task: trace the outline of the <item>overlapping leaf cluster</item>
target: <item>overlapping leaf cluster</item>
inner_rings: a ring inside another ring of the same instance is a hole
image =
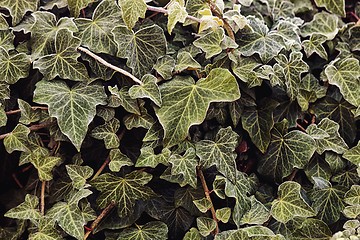
[[[360,20],[360,6],[356,1],[334,0],[173,0],[167,1],[135,0],[43,0],[0,0],[0,124],[1,212],[0,239],[143,239],[225,240],[236,239],[330,239],[360,237],[360,144],[359,140],[360,92]]]

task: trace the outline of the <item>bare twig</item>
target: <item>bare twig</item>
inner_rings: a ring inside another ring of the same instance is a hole
[[[218,220],[216,216],[215,208],[214,207],[210,196],[210,192],[207,186],[207,184],[203,173],[201,169],[198,166],[197,171],[198,175],[200,179],[202,186],[203,187],[206,199],[211,203],[211,207],[210,209],[212,216],[213,219],[216,223],[216,228],[213,232],[214,235],[216,235],[219,233]]]
[[[113,65],[102,58],[89,50],[83,47],[78,47],[78,50],[83,52],[96,60],[105,66],[110,68],[130,78],[137,83],[141,85],[143,85],[143,83],[136,77],[130,73],[114,65]]]
[[[45,211],[45,195],[46,181],[42,181],[41,189],[40,204],[40,209],[41,215],[44,215]]]
[[[17,110],[11,110],[6,112],[6,115],[10,115],[19,113],[22,111],[19,109],[15,109]],[[36,110],[38,109],[43,110],[48,110],[48,108],[46,107],[38,106],[35,106],[31,107],[31,109]]]
[[[86,240],[92,232],[98,225],[104,217],[108,215],[112,209],[116,206],[116,202],[114,201],[112,201],[101,213],[94,221],[91,225],[90,227],[91,228],[87,230],[84,237],[84,240]]]
[[[293,180],[295,177],[299,169],[295,168],[294,168],[292,172],[288,178],[287,180],[289,181],[293,181]]]
[[[168,14],[168,10],[165,10],[167,9],[161,7],[147,6],[147,10],[155,12],[163,13],[164,14]],[[199,23],[203,22],[202,21],[202,20],[193,16],[188,15],[187,18],[187,19],[195,21]]]
[[[30,126],[29,129],[31,131],[35,131],[40,129],[45,128],[52,125],[53,124],[55,123],[51,121],[46,121],[48,122],[45,122],[35,125]],[[0,135],[0,140],[1,140],[10,135],[12,133],[7,133]]]

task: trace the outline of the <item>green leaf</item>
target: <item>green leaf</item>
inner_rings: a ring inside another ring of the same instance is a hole
[[[217,170],[230,180],[235,182],[237,178],[236,175],[236,165],[235,161],[236,155],[234,152],[235,148],[238,144],[238,140],[239,136],[233,131],[230,126],[219,130],[216,136],[215,141],[207,140],[202,140],[196,143],[196,153],[200,159],[200,163],[204,168],[208,168],[216,164]]]
[[[67,0],[68,6],[68,7],[70,11],[71,16],[76,17],[78,17],[80,13],[80,10],[86,7],[91,3],[95,1],[93,0]]]
[[[93,19],[81,18],[74,19],[79,31],[75,35],[81,39],[81,43],[85,46],[94,51],[98,53],[105,53],[113,55],[117,54],[117,45],[114,40],[111,31],[115,26],[122,24],[121,18],[121,14],[120,10],[115,1],[106,0],[101,2],[96,8],[93,13],[92,18]]]
[[[129,96],[134,99],[139,98],[148,98],[152,100],[157,106],[161,107],[161,102],[162,104],[160,92],[159,88],[157,84],[157,79],[154,75],[147,74],[143,76],[141,80],[144,83],[141,85],[136,85],[132,86],[129,90]]]
[[[250,56],[256,53],[260,56],[261,60],[265,63],[269,62],[272,58],[276,56],[283,48],[283,38],[274,32],[269,30],[265,23],[259,19],[252,16],[247,18],[249,26],[250,26],[251,30],[247,29],[239,31],[241,33],[241,37],[237,39],[237,44],[240,46],[239,49],[242,55],[246,56]]]
[[[35,233],[31,233],[29,236],[29,240],[63,240],[62,236],[59,234],[54,225],[54,222],[52,221],[46,217],[41,219],[38,225],[37,230]]]
[[[1,81],[9,84],[13,84],[15,83],[22,78],[24,78],[28,76],[30,68],[30,60],[28,56],[26,54],[22,53],[14,54],[10,55],[1,45],[0,48],[0,67],[2,70],[0,74]]]
[[[360,106],[360,101],[359,97],[360,91],[360,83],[358,79],[360,78],[360,69],[359,60],[352,58],[342,59],[337,59],[333,61],[327,66],[325,70],[325,74],[329,83],[338,87],[345,100],[356,107]]]
[[[136,162],[136,167],[148,167],[155,168],[158,164],[162,164],[166,166],[170,165],[169,164],[169,160],[171,153],[170,149],[164,148],[161,153],[158,154],[154,154],[154,149],[150,147],[144,147],[140,149],[141,153]]]
[[[128,130],[131,130],[132,128],[136,128],[143,127],[141,128],[149,129],[155,122],[155,121],[152,117],[152,116],[147,113],[147,109],[143,106],[144,104],[144,102],[143,102],[139,104],[140,112],[140,114],[132,114],[126,115],[123,119],[125,126]]]
[[[270,212],[267,207],[266,207],[259,201],[254,197],[256,196],[252,196],[250,197],[251,203],[251,207],[242,217],[240,221],[240,223],[241,225],[246,224],[262,224],[266,222],[270,217]]]
[[[328,163],[324,160],[322,156],[318,154],[314,154],[314,155],[310,161],[305,168],[304,171],[308,178],[311,182],[314,182],[312,177],[321,177],[327,180],[329,180],[332,174],[331,169]]]
[[[156,71],[158,73],[166,80],[168,80],[172,78],[172,73],[175,67],[175,59],[170,56],[166,55],[158,59],[156,63],[153,67]]]
[[[96,139],[102,140],[103,139],[105,143],[105,148],[108,149],[118,148],[120,144],[120,142],[119,138],[116,134],[120,127],[120,122],[118,119],[114,118],[102,125],[98,126],[92,130],[91,135],[93,137]]]
[[[258,168],[259,173],[270,176],[277,182],[282,182],[282,178],[290,174],[294,167],[301,169],[304,168],[316,150],[316,145],[312,137],[302,132],[295,130],[286,133],[287,125],[288,125],[286,120],[276,124],[275,125],[271,132],[271,141],[266,154],[261,156]]]
[[[92,176],[94,171],[93,170],[91,167],[87,166],[70,165],[66,165],[66,169],[67,173],[71,179],[73,184],[74,188],[79,189],[83,188],[86,184],[86,180]]]
[[[185,51],[182,51],[177,54],[177,58],[175,67],[175,71],[177,72],[181,72],[187,69],[200,69],[201,67],[201,66],[193,57],[189,52]]]
[[[315,76],[311,74],[307,74],[301,81],[299,85],[299,93],[297,97],[297,101],[302,111],[307,111],[309,108],[309,104],[314,102],[318,99],[322,98],[327,95],[326,94],[327,88],[324,86],[320,85],[318,80]]]
[[[327,37],[323,35],[319,34],[312,34],[309,40],[304,40],[302,43],[302,45],[306,54],[306,55],[308,58],[314,53],[318,54],[320,57],[326,60],[328,59],[327,53],[323,45],[322,45],[327,39]]]
[[[274,125],[273,112],[277,105],[277,102],[267,99],[262,101],[257,107],[245,107],[241,117],[242,125],[244,129],[248,132],[250,137],[252,141],[261,152],[265,153],[270,143],[271,137],[270,131]]]
[[[300,192],[301,190],[301,185],[295,182],[287,181],[279,185],[278,192],[278,199],[275,199],[272,203],[271,210],[271,214],[276,220],[280,222],[285,223],[292,219],[296,217],[310,217],[315,215],[314,211],[305,201]]]
[[[210,201],[206,198],[200,198],[202,199],[194,200],[193,201],[194,204],[200,212],[205,213],[212,207],[212,205],[211,201]]]
[[[163,102],[161,108],[157,108],[155,111],[160,122],[164,129],[165,134],[164,141],[165,146],[170,147],[179,143],[186,138],[190,126],[202,123],[206,116],[206,112],[211,102],[220,102],[218,101],[230,102],[240,98],[240,92],[235,77],[226,69],[217,68],[212,70],[208,76],[204,79],[200,79],[195,85],[193,78],[187,78],[186,80],[174,79],[170,82],[165,83],[160,86],[160,89]]]
[[[327,224],[320,220],[316,219],[309,218],[302,222],[299,228],[293,233],[293,238],[291,239],[298,240],[306,240],[310,239],[323,240],[331,239],[329,238],[333,235]]]
[[[112,95],[112,96],[109,100],[110,104],[108,105],[115,108],[121,106],[128,112],[133,113],[139,115],[141,115],[138,101],[136,99],[132,99],[129,95],[129,88],[127,87],[123,87],[119,90],[117,86],[114,87],[108,86],[108,89]]]
[[[346,16],[345,9],[345,0],[315,0],[316,5],[319,7],[324,7],[330,12],[338,15],[344,17]]]
[[[0,127],[6,126],[7,122],[7,116],[5,111],[2,107],[0,103]]]
[[[348,204],[353,206],[360,205],[360,185],[355,185],[351,186],[350,190],[346,192],[344,200],[344,202]]]
[[[18,100],[19,109],[21,110],[21,116],[19,120],[19,122],[24,124],[27,125],[31,123],[36,122],[40,120],[40,111],[38,110],[33,110],[30,105],[26,101],[19,99]]]
[[[360,214],[360,205],[355,205],[357,206],[347,206],[342,210],[344,211],[342,211],[345,217],[349,218],[353,218],[353,219],[357,218]]]
[[[345,151],[343,155],[344,158],[348,160],[352,163],[356,165],[359,165],[360,163],[360,140],[357,145],[350,149]]]
[[[34,63],[34,68],[37,68],[43,74],[46,79],[51,80],[58,76],[63,79],[68,79],[76,81],[84,81],[89,79],[88,74],[84,64],[77,61],[77,58],[81,55],[77,51],[77,49],[80,45],[81,40],[73,36],[73,33],[66,29],[61,29],[56,32],[55,39],[55,51],[52,53],[39,58]]]
[[[199,232],[196,228],[191,228],[185,235],[183,239],[181,240],[202,240],[202,238]]]
[[[177,22],[178,23],[179,22],[184,23],[188,14],[185,7],[184,6],[184,1],[178,0],[173,0],[175,1],[171,1],[169,5],[167,6],[168,14],[168,18],[167,29],[169,34],[171,35],[174,28]]]
[[[316,13],[312,21],[304,24],[301,29],[301,35],[304,37],[310,36],[314,34],[314,33],[322,35],[327,37],[327,40],[332,40],[337,34],[339,30],[338,27],[338,20],[339,18],[335,15],[330,14],[324,11],[323,11],[319,13]],[[332,0],[327,0],[330,1]]]
[[[249,83],[249,85],[253,86],[251,83],[255,77],[256,80],[257,76],[254,70],[260,66],[261,66],[261,63],[256,60],[255,58],[251,57],[244,57],[239,53],[235,52],[235,58],[232,59],[232,64],[231,66],[234,73],[238,78],[244,82]]]
[[[220,221],[224,223],[227,223],[229,221],[231,214],[231,208],[227,207],[219,209],[216,210],[216,218]]]
[[[132,29],[135,25],[139,18],[145,18],[145,14],[147,9],[147,6],[144,0],[119,0],[118,2],[121,8],[122,13],[122,17],[125,23],[129,29]]]
[[[97,199],[97,203],[100,208],[104,208],[113,201],[117,202],[118,210],[118,214],[121,218],[127,216],[132,213],[135,205],[135,200],[146,200],[157,195],[151,189],[145,185],[152,179],[152,175],[145,172],[134,171],[123,177],[118,177],[108,173],[100,175],[101,176],[90,182],[92,186],[101,192]]]
[[[118,51],[117,56],[121,58],[126,58],[127,60],[126,64],[133,70],[132,72],[134,76],[140,77],[144,75],[150,71],[157,60],[161,56],[165,55],[167,47],[167,44],[163,30],[159,26],[155,25],[151,25],[143,28],[135,32],[132,30],[130,30],[123,26],[118,26],[113,29],[112,32],[118,45]],[[126,0],[130,5],[134,5],[134,2],[131,0]]]
[[[22,203],[16,207],[11,209],[4,214],[5,217],[13,218],[18,219],[24,219],[24,220],[28,219],[34,221],[35,221],[41,218],[41,215],[38,208],[39,201],[38,197],[37,197],[33,195],[27,194],[23,203]]]
[[[61,158],[60,157],[56,157],[50,156],[44,157],[40,155],[41,156],[31,158],[31,160],[30,161],[37,170],[40,181],[49,181],[53,179],[53,177],[52,172],[55,166],[61,162]]]
[[[9,135],[5,137],[4,141],[4,145],[6,150],[8,153],[12,153],[14,151],[30,152],[30,150],[28,144],[28,136],[30,132],[30,131],[26,126],[19,124],[18,124]]]
[[[330,182],[326,181],[325,179],[319,178],[314,177],[315,183],[314,187],[310,195],[313,202],[312,206],[317,213],[318,218],[322,220],[328,224],[331,224],[335,222],[340,219],[340,214],[344,207],[343,200],[345,192],[341,186],[337,186],[333,187]]]
[[[119,234],[118,238],[116,239],[121,240],[166,240],[168,236],[168,228],[166,224],[162,222],[158,221],[151,221],[153,222],[149,222],[144,225],[136,225],[136,227],[127,228]]]
[[[188,184],[194,188],[196,188],[197,184],[197,179],[196,168],[198,164],[198,160],[195,153],[195,149],[189,147],[183,156],[177,154],[171,155],[168,161],[172,164],[171,170],[171,174],[174,175],[182,175],[183,177],[182,186]]]
[[[33,11],[32,12],[36,10],[39,4],[39,0],[0,0],[0,7],[8,9],[12,18],[12,26],[16,26],[22,19],[25,14],[29,11]]]
[[[120,170],[123,166],[132,166],[133,164],[133,162],[124,154],[119,150],[121,149],[111,149],[109,155],[110,161],[109,165],[109,169],[114,172],[119,172]]]
[[[79,150],[87,132],[88,126],[96,114],[96,106],[101,104],[104,105],[106,97],[103,87],[96,85],[89,85],[77,84],[70,89],[63,81],[41,81],[36,84],[34,99],[35,102],[48,105],[49,109],[48,109],[50,116],[54,117],[57,119],[61,132],[67,136],[78,150]]]
[[[196,220],[198,229],[200,234],[205,237],[209,235],[210,233],[216,229],[217,224],[213,219],[205,217],[198,217]]]
[[[222,52],[222,49],[220,45],[225,36],[225,34],[223,28],[219,28],[214,31],[210,31],[210,32],[202,36],[193,42],[194,46],[198,47],[206,53],[205,57],[208,59]]]

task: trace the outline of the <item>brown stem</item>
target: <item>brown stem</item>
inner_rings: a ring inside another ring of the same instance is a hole
[[[296,123],[297,129],[298,127],[301,131],[306,132],[306,129],[300,125],[301,124]]]
[[[299,169],[295,168],[294,168],[292,172],[288,178],[287,180],[289,181],[293,181],[293,180],[295,177]]]
[[[112,209],[116,206],[116,202],[114,201],[112,201],[100,214],[93,222],[90,227],[91,228],[87,230],[84,237],[84,240],[86,240],[92,232],[98,225],[104,217],[108,215]]]
[[[40,204],[40,209],[41,215],[44,215],[45,211],[45,195],[46,181],[42,181],[41,189]]]
[[[216,213],[210,196],[210,192],[207,185],[204,175],[201,169],[198,166],[197,171],[197,172],[201,182],[205,195],[206,199],[211,203],[211,207],[210,209],[212,216],[213,219],[216,223],[216,228],[213,232],[214,235],[216,235],[219,233],[218,220],[216,217]]]
[[[19,113],[22,111],[19,109],[15,109],[17,110],[11,110],[6,112],[6,115],[10,115]],[[32,110],[39,110],[37,109],[42,110],[48,110],[48,107],[36,106],[31,107]]]
[[[31,131],[36,131],[40,129],[45,128],[54,124],[54,122],[50,121],[46,121],[48,122],[45,122],[35,125],[30,126],[29,129]],[[1,140],[10,135],[12,133],[7,133],[0,135],[0,140]]]
[[[110,161],[110,155],[108,155],[108,156],[105,160],[101,166],[92,178],[91,181],[97,178],[102,172],[106,166],[107,166]]]
[[[217,8],[213,3],[212,1],[208,1],[208,3],[212,12],[214,15],[222,20],[224,24],[223,27],[227,33],[227,34],[231,39],[235,41],[235,38],[234,33],[232,29],[228,23],[223,17],[221,13],[219,12]]]

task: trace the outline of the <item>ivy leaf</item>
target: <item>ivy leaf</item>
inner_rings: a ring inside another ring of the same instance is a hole
[[[152,179],[152,175],[145,172],[134,171],[123,177],[118,177],[108,173],[100,175],[101,176],[90,182],[92,186],[101,192],[97,199],[97,203],[100,208],[104,208],[112,201],[116,201],[118,208],[118,213],[119,217],[123,217],[127,216],[132,213],[135,205],[135,200],[146,200],[152,197],[155,197],[156,195],[150,188],[144,185],[148,183]]]
[[[2,107],[0,103],[0,127],[6,126],[7,122],[7,116],[5,111]]]
[[[132,29],[135,25],[139,18],[145,18],[146,10],[147,10],[147,6],[144,0],[119,0],[118,2],[121,8],[122,13],[122,17],[124,21],[128,28],[128,29]]]
[[[30,105],[26,101],[19,99],[18,100],[19,109],[21,110],[21,116],[19,120],[19,122],[24,124],[26,125],[31,123],[36,122],[40,120],[40,112],[37,110],[33,110]]]
[[[325,70],[325,74],[329,83],[338,87],[345,100],[346,100],[351,104],[357,107],[360,106],[360,101],[359,97],[360,91],[360,84],[359,80],[360,74],[360,68],[359,61],[354,58],[348,58],[343,60],[337,59],[333,61],[327,66]]]
[[[202,199],[194,200],[193,202],[194,204],[200,212],[205,213],[212,207],[212,203],[206,198],[200,198]]]
[[[152,100],[156,105],[160,107],[162,102],[159,88],[157,84],[157,79],[154,75],[147,74],[142,77],[141,81],[143,82],[143,85],[136,85],[132,86],[129,90],[129,96],[134,99],[139,98],[148,98]]]
[[[182,51],[177,54],[177,58],[175,67],[175,71],[178,72],[185,71],[183,70],[190,69],[200,69],[201,67],[201,66],[193,57],[189,52],[185,51]]]
[[[127,59],[127,66],[133,70],[133,75],[140,77],[144,75],[150,71],[156,62],[159,57],[163,56],[166,52],[167,44],[163,30],[159,26],[155,25],[151,25],[143,28],[135,32],[132,30],[130,30],[123,26],[119,26],[115,27],[112,31],[115,37],[115,41],[118,45],[118,57]],[[134,2],[130,0],[126,0],[132,7],[134,4]]]
[[[324,160],[322,156],[318,154],[314,154],[314,155],[310,161],[306,166],[304,170],[305,173],[310,181],[313,182],[312,176],[313,177],[321,177],[328,180],[331,176],[331,169],[328,163]]]
[[[267,151],[264,155],[261,156],[258,170],[260,173],[271,177],[278,182],[281,182],[282,178],[289,175],[294,167],[301,169],[304,168],[316,150],[316,145],[312,137],[302,132],[295,130],[286,133],[287,125],[287,121],[283,120],[282,122],[275,124],[275,125],[271,132],[271,141]]]
[[[260,225],[266,222],[270,217],[270,211],[259,201],[254,197],[256,196],[251,196],[250,199],[251,203],[251,207],[242,217],[240,221],[240,223],[241,225],[246,224],[260,224]]]
[[[216,218],[220,221],[224,223],[227,223],[229,221],[231,214],[231,208],[227,207],[219,209],[216,210]]]
[[[168,18],[167,29],[169,34],[171,35],[174,28],[177,22],[178,23],[179,22],[184,23],[188,15],[188,14],[185,7],[184,6],[184,1],[178,1],[174,0],[176,1],[171,1],[169,5],[167,6],[168,14]]]
[[[360,142],[358,142],[358,144],[352,148],[344,152],[343,157],[348,160],[352,163],[356,165],[359,165],[360,163]]]
[[[67,0],[67,4],[70,11],[71,16],[76,17],[78,17],[80,13],[80,10],[86,7],[91,3],[95,1],[93,0]]]
[[[350,205],[355,206],[360,205],[360,185],[355,185],[351,186],[350,190],[347,191],[344,197],[344,202]]]
[[[301,35],[304,37],[310,36],[314,34],[314,33],[322,35],[327,37],[327,40],[332,40],[337,34],[339,30],[337,26],[338,24],[338,17],[335,15],[330,14],[324,11],[323,11],[319,13],[316,13],[312,21],[304,24],[301,29]],[[332,0],[328,0],[326,1],[330,1]]]
[[[202,237],[199,232],[196,228],[191,228],[185,235],[183,239],[181,240],[202,240]]]
[[[8,9],[12,18],[12,25],[15,26],[21,21],[23,17],[28,11],[32,11],[32,12],[36,10],[39,4],[39,0],[1,0],[0,3],[0,7]]]
[[[172,73],[175,67],[175,59],[170,56],[166,55],[158,59],[156,63],[153,67],[156,71],[158,73],[166,80],[168,80],[172,78]]]
[[[329,11],[340,16],[344,17],[346,16],[345,9],[345,1],[343,0],[315,0],[316,5],[319,7],[324,7]]]
[[[312,239],[323,240],[331,239],[332,233],[327,224],[320,220],[311,218],[308,218],[302,222],[300,226],[293,234],[293,239],[300,240]]]
[[[117,86],[114,87],[108,86],[108,89],[112,95],[112,98],[109,99],[110,103],[109,106],[115,108],[121,106],[128,112],[133,113],[139,115],[141,115],[139,105],[137,100],[136,99],[132,99],[129,95],[129,88],[127,87],[123,87],[119,90]]]
[[[151,221],[153,222],[149,222],[144,225],[137,225],[135,229],[135,227],[130,228],[126,228],[125,230],[120,233],[117,239],[130,240],[166,240],[167,238],[168,228],[166,224],[162,222],[158,221]]]
[[[89,79],[87,71],[85,67],[82,63],[78,62],[77,59],[80,55],[80,53],[76,52],[80,44],[81,40],[73,36],[73,33],[66,29],[61,29],[56,32],[55,41],[55,53],[54,53],[41,57],[34,62],[34,68],[37,68],[43,74],[45,78],[51,80],[58,76],[63,79],[68,79],[76,81],[83,81]]]
[[[157,154],[154,154],[154,149],[150,147],[144,147],[140,149],[141,153],[136,162],[136,167],[148,167],[155,168],[158,164],[162,164],[166,166],[170,165],[168,163],[171,153],[170,149],[164,148],[161,153]]]
[[[205,217],[198,217],[196,220],[199,231],[200,234],[205,237],[209,235],[216,227],[216,223],[213,219]]]
[[[188,78],[185,80],[175,79],[160,86],[160,89],[163,102],[161,108],[154,109],[160,122],[164,129],[164,142],[165,146],[170,147],[177,144],[186,138],[190,126],[202,123],[206,116],[206,112],[211,102],[216,102],[220,101],[229,102],[236,100],[241,97],[240,96],[238,85],[234,76],[226,69],[216,68],[218,69],[213,69],[205,79],[200,79],[195,85],[193,78]]]
[[[56,157],[50,156],[44,157],[40,155],[39,155],[35,157],[32,157],[30,161],[37,170],[40,181],[49,181],[53,179],[52,171],[55,166],[61,161],[61,158],[60,157]]]
[[[341,186],[337,186],[333,187],[330,182],[326,181],[325,179],[313,177],[315,184],[313,189],[310,194],[310,198],[314,201],[313,202],[312,206],[317,213],[317,216],[322,220],[328,224],[331,224],[335,222],[340,218],[340,214],[344,207],[343,200],[345,192]]]
[[[308,134],[314,138],[317,146],[317,150],[316,151],[320,154],[321,154],[327,150],[333,151],[340,154],[344,153],[348,148],[348,147],[345,142],[341,137],[338,131],[339,129],[339,125],[335,122],[327,118],[325,118],[321,120],[319,124],[315,125],[315,124],[310,125],[306,130]],[[321,136],[319,137],[315,135],[317,130],[321,130],[326,134],[325,136]]]
[[[3,15],[0,15],[0,46],[1,46],[7,51],[14,49],[14,45],[13,43],[15,35],[9,30],[9,27],[7,22]]]
[[[202,36],[193,42],[194,46],[198,47],[206,53],[205,57],[208,59],[222,52],[222,48],[221,48],[220,44],[225,37],[225,34],[223,28],[217,28],[215,31],[211,31],[208,33]]]
[[[109,155],[110,161],[109,165],[109,169],[113,172],[119,172],[122,167],[125,166],[132,166],[133,164],[133,162],[124,154],[119,150],[121,149],[111,149]]]
[[[86,182],[86,180],[92,176],[93,174],[93,170],[92,168],[88,166],[70,165],[66,165],[66,169],[67,173],[71,179],[73,184],[74,188],[79,189],[79,190],[85,186]]]
[[[29,73],[30,67],[30,61],[29,57],[25,54],[24,53],[20,53],[9,55],[7,51],[1,46],[0,47],[0,67],[2,70],[0,74],[1,81],[5,82],[9,84],[13,84],[16,83],[19,79],[27,77]]]
[[[120,10],[115,1],[106,0],[101,2],[96,8],[93,13],[92,18],[93,19],[81,18],[74,19],[79,31],[75,35],[80,38],[83,45],[87,47],[93,51],[100,53],[105,53],[115,55],[117,51],[117,45],[114,41],[111,31],[115,26],[122,24]]]
[[[24,220],[28,219],[34,221],[35,221],[41,218],[41,215],[38,209],[39,200],[38,197],[37,197],[33,195],[27,194],[23,203],[22,203],[16,207],[11,209],[4,214],[5,217],[20,219],[24,219]]]
[[[314,102],[318,99],[322,98],[327,95],[326,94],[327,88],[324,86],[320,85],[318,80],[315,76],[311,74],[307,74],[301,81],[299,85],[299,93],[297,97],[297,101],[302,111],[307,111],[309,108],[309,103],[313,103]]]
[[[55,228],[54,223],[53,221],[52,221],[46,217],[41,219],[40,219],[39,223],[37,227],[37,232],[29,234],[29,240],[63,240],[62,236],[61,236]]]
[[[25,126],[20,124],[19,123],[9,135],[5,137],[4,141],[4,145],[6,150],[8,153],[12,153],[14,151],[30,152],[30,150],[28,144],[28,136],[30,132],[30,130]]]
[[[87,132],[88,126],[96,114],[96,106],[100,104],[104,105],[106,97],[103,87],[96,85],[89,85],[77,84],[70,89],[64,81],[41,81],[36,84],[34,96],[34,101],[39,103],[48,105],[49,109],[48,109],[50,116],[57,118],[57,119],[61,132],[65,134],[71,141],[79,152],[79,150]]]
[[[308,58],[314,53],[318,54],[320,57],[326,60],[328,59],[327,53],[323,45],[322,45],[327,39],[327,37],[323,35],[319,34],[312,34],[309,40],[304,40],[302,43],[302,45],[306,54],[306,55]]]
[[[98,126],[92,130],[91,135],[93,137],[96,139],[102,140],[103,139],[105,143],[105,148],[108,149],[118,148],[120,144],[120,141],[116,133],[119,130],[120,126],[120,122],[118,119],[114,118],[102,125]]]
[[[274,125],[273,112],[277,105],[277,102],[267,99],[260,103],[257,107],[245,107],[241,117],[242,123],[243,128],[248,132],[252,141],[261,152],[265,153],[270,143],[271,137],[270,131]]]
[[[301,189],[301,185],[295,182],[290,181],[286,181],[279,186],[278,191],[278,199],[275,199],[272,203],[271,211],[271,215],[279,222],[286,223],[290,220],[297,216],[302,217],[310,217],[315,215],[314,211],[305,201],[300,193]]]
[[[176,154],[170,156],[169,161],[172,165],[171,170],[171,174],[174,175],[182,175],[183,177],[182,185],[188,184],[194,188],[196,188],[197,184],[197,179],[196,168],[198,164],[198,161],[195,153],[195,149],[189,147],[183,156]]]
[[[250,26],[251,30],[248,29],[239,31],[242,37],[238,38],[237,44],[241,47],[239,47],[240,52],[245,56],[250,56],[256,53],[260,56],[261,60],[265,63],[269,62],[272,58],[276,56],[282,50],[284,46],[282,45],[283,41],[282,37],[275,33],[269,30],[265,23],[257,18],[251,16],[247,18],[249,27]]]
[[[133,128],[144,127],[142,128],[149,129],[155,122],[155,121],[152,117],[152,116],[147,113],[147,109],[143,106],[145,102],[141,102],[139,107],[140,109],[140,113],[139,115],[135,114],[130,114],[125,116],[123,120],[124,123],[126,128],[129,130],[130,130]]]

